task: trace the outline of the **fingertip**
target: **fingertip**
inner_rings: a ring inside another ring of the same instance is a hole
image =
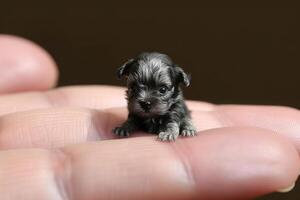
[[[294,145],[285,138],[277,135],[274,132],[257,128],[247,128],[223,128],[204,131],[198,138],[189,138],[177,144],[179,149],[186,155],[191,169],[188,173],[192,174],[196,186],[198,191],[201,196],[211,199],[245,199],[250,199],[273,192],[282,191],[287,191],[297,180],[300,170],[300,161],[298,153]]]
[[[20,37],[9,35],[0,35],[0,93],[9,93],[23,91],[40,90],[44,90],[55,86],[58,78],[58,72],[57,67],[53,59],[43,48],[36,44],[26,39]]]

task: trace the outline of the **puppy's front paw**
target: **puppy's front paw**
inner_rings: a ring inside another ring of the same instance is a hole
[[[117,136],[124,137],[128,137],[129,135],[129,130],[123,127],[117,127],[113,130],[114,134],[116,134]]]
[[[158,136],[158,138],[162,141],[175,141],[178,135],[171,132],[160,132]]]
[[[197,132],[195,128],[191,125],[187,126],[182,127],[181,133],[180,134],[185,137],[189,137],[197,135]]]

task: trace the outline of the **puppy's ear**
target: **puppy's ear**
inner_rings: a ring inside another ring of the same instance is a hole
[[[190,75],[185,73],[182,68],[178,67],[180,66],[175,66],[175,69],[177,76],[178,83],[183,83],[187,88],[190,85],[191,77]]]
[[[129,69],[132,64],[134,61],[134,59],[131,59],[129,60],[120,67],[118,68],[117,75],[120,80],[123,76],[127,76],[129,72]]]

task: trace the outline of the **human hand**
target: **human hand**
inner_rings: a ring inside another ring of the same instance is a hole
[[[29,42],[8,36],[0,36],[0,116],[0,189],[1,199],[44,199],[81,199],[86,200],[101,199],[249,199],[289,187],[295,183],[300,171],[299,155],[300,147],[300,114],[298,110],[284,107],[266,106],[217,105],[189,100],[188,105],[192,112],[192,118],[199,131],[198,136],[190,138],[179,138],[175,143],[165,143],[157,141],[154,135],[143,133],[138,133],[127,139],[116,139],[111,130],[126,119],[126,112],[123,88],[104,86],[77,86],[49,89],[56,84],[57,72],[54,62],[44,51]]]

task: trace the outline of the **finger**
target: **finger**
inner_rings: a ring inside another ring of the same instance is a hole
[[[294,185],[299,173],[300,165],[298,154],[292,145],[284,139],[267,130],[240,128],[224,128],[211,130],[196,138],[181,140],[174,143],[164,143],[156,141],[153,137],[144,137],[121,140],[111,140],[70,146],[57,151],[53,151],[37,149],[17,150],[4,151],[0,152],[0,187],[1,199],[5,200],[24,199],[75,199],[80,200],[107,199],[200,199],[250,199]]]
[[[55,107],[47,109],[39,109],[30,111],[18,112],[2,116],[0,120],[1,127],[0,132],[0,149],[25,148],[35,147],[44,148],[52,148],[61,147],[70,144],[74,144],[82,142],[97,140],[103,140],[116,138],[112,131],[115,127],[120,126],[126,119],[128,111],[125,107],[98,110],[75,107]],[[221,120],[209,112],[193,111],[192,116],[195,125],[198,131],[203,131],[209,129],[228,126],[227,124],[223,124]],[[131,134],[131,136],[141,136],[140,132]]]
[[[23,91],[42,90],[47,89],[52,87],[56,84],[58,72],[57,73],[57,68],[53,60],[47,52],[37,45],[25,39],[13,36],[5,35],[0,35],[0,93],[7,93]]]
[[[125,98],[125,88],[120,87],[108,86],[73,86],[71,87],[64,87],[55,89],[48,92],[36,92],[13,94],[8,95],[0,96],[0,115],[3,115],[9,113],[29,110],[41,108],[47,108],[55,106],[76,106],[94,109],[103,109],[115,107],[122,107],[127,105]],[[213,109],[213,105],[208,103],[196,101],[192,101],[188,104],[192,105],[193,109],[198,110],[208,111]]]
[[[54,107],[56,108],[43,109],[13,113],[8,115],[5,115],[0,118],[1,129],[0,130],[0,149],[23,148],[37,147],[46,148],[61,147],[70,144],[78,143],[87,141],[111,139],[115,137],[112,131],[115,127],[120,126],[126,119],[127,115],[127,111],[126,107],[97,110],[74,107]],[[256,117],[257,120],[266,121],[259,124],[261,128],[266,128],[275,130],[277,134],[280,134],[290,139],[296,146],[300,153],[300,135],[298,133],[300,129],[297,124],[300,124],[300,118],[298,118],[292,109],[286,109],[279,107],[275,107],[268,111],[268,107],[262,107],[257,110],[262,109],[261,117]],[[198,131],[198,134],[202,134],[202,131],[216,128],[238,126],[259,126],[252,123],[247,123],[247,116],[240,115],[245,118],[244,124],[233,119],[228,112],[223,113],[224,107],[221,105],[220,110],[210,111],[192,111],[192,117],[193,121]],[[267,127],[265,124],[273,123],[268,117],[271,111],[275,113],[278,109],[278,116],[283,117],[282,120],[274,119],[273,127]],[[132,134],[132,136],[141,136],[140,131],[136,134]],[[249,112],[254,110],[249,108]]]
[[[111,128],[125,119],[126,108],[120,109],[111,109],[99,111],[88,109],[67,107],[69,108],[60,108],[42,109],[38,110],[14,113],[12,114],[3,116],[0,120],[1,127],[0,132],[0,149],[2,150],[16,148],[28,148],[33,147],[50,148],[61,147],[66,145],[89,141],[115,138]]]
[[[249,106],[227,105],[223,106],[218,106],[216,112],[221,114],[220,118],[224,120],[223,124],[224,123],[229,125],[242,126],[252,126],[259,127],[271,130],[278,134],[283,135],[292,141],[300,153],[300,111],[297,109],[288,107],[272,106]]]
[[[30,92],[14,94],[5,95],[0,97],[0,115],[16,112],[31,110],[42,108],[46,108],[62,106],[75,106],[96,109],[103,109],[107,108],[116,107],[126,106],[125,93],[125,89],[120,87],[108,86],[74,86],[72,87],[65,87],[54,89],[50,91],[46,92]]]
[[[298,133],[300,130],[300,114],[298,110],[284,107],[266,106],[215,106],[208,103],[189,101],[188,106],[192,110],[193,120],[196,124],[199,131],[220,127],[237,126],[254,126],[269,129],[286,136],[291,139],[300,151],[300,137]],[[28,93],[0,96],[0,113],[5,114],[5,113],[49,107],[57,107],[70,105],[91,108],[103,109],[108,107],[125,106],[126,103],[123,97],[125,92],[124,88],[105,86],[79,86],[75,87],[68,87],[59,89],[44,93]],[[35,121],[31,119],[31,112],[28,111],[21,114],[11,114],[9,117],[3,116],[0,121],[2,121],[2,129],[0,129],[0,140],[2,144],[2,148],[7,147],[20,147],[34,144],[40,147],[45,144],[45,147],[58,146],[71,143],[86,141],[87,136],[83,134],[75,131],[71,128],[64,128],[64,122],[67,120],[61,120],[61,124],[56,120],[39,120],[40,125],[47,124],[48,129],[43,129],[40,135],[40,130],[36,128]],[[98,120],[88,121],[85,116],[95,116],[91,114],[82,115],[82,121],[86,122],[81,124],[82,126],[80,130],[96,130],[87,128],[92,124],[99,129],[106,131],[89,133],[89,131],[83,132],[93,136],[87,138],[94,138],[107,139],[112,137],[111,129],[120,124],[125,120],[127,114],[124,107],[120,113],[116,112],[105,111]],[[64,111],[52,113],[52,111],[42,111],[43,116],[55,116],[50,119],[71,119],[64,115]],[[68,130],[73,133],[61,142],[61,130]],[[14,124],[17,119],[22,119],[24,128],[15,128]],[[20,137],[23,135],[27,125],[34,127],[30,129],[29,133],[25,133],[26,137]],[[27,141],[35,141],[37,140],[43,142],[30,143]],[[57,130],[54,135],[50,130]],[[102,119],[104,123],[99,122]],[[77,124],[72,125],[77,127]],[[110,122],[108,125],[104,124]],[[24,142],[25,138],[27,142]]]

